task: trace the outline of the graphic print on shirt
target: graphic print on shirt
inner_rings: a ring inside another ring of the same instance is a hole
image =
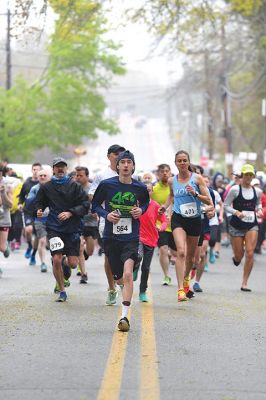
[[[138,205],[138,202],[134,193],[130,192],[117,192],[111,199],[109,203],[110,207],[111,207],[112,211],[119,210],[121,217],[130,218],[132,217],[130,213],[131,210]]]

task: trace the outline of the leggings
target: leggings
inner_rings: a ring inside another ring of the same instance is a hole
[[[150,267],[154,251],[154,247],[151,247],[142,243],[141,243],[143,250],[143,257],[141,265],[141,276],[140,289],[140,293],[144,293],[145,292],[147,288],[147,284],[150,270]]]

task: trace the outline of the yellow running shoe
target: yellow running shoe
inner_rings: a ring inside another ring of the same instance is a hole
[[[183,283],[185,293],[189,292],[190,288],[190,277],[188,276],[189,277],[185,277]]]
[[[186,296],[186,294],[183,288],[182,288],[178,290],[178,302],[187,301],[188,299]]]

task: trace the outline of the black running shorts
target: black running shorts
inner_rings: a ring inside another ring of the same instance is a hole
[[[201,221],[201,217],[189,218],[184,217],[174,212],[172,215],[171,222],[171,227],[172,231],[177,228],[181,228],[185,231],[188,236],[200,236],[201,230],[201,226],[202,222]]]
[[[172,232],[166,231],[162,231],[164,232],[159,232],[159,237],[158,242],[157,244],[159,248],[162,246],[167,245],[171,249],[175,251],[176,251],[176,246],[174,240],[174,238]]]
[[[131,259],[136,263],[138,260],[138,251],[139,241],[120,241],[112,239],[105,239],[104,242],[104,252],[107,257],[110,264],[114,280],[118,280],[122,278],[124,270],[124,264],[126,260]]]
[[[52,231],[47,231],[47,236],[48,240],[55,237],[59,237],[64,243],[64,247],[62,249],[53,251],[52,252],[50,248],[51,255],[58,254],[63,254],[67,256],[77,256],[77,258],[80,254],[80,234],[78,233],[64,233]]]

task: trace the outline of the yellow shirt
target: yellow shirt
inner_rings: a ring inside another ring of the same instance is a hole
[[[166,185],[160,182],[157,182],[153,188],[153,191],[151,197],[154,201],[158,202],[160,205],[165,204],[166,201],[170,193],[170,188],[168,184]],[[171,215],[168,215],[169,223],[167,229],[166,227],[166,231],[171,232],[170,221]]]

